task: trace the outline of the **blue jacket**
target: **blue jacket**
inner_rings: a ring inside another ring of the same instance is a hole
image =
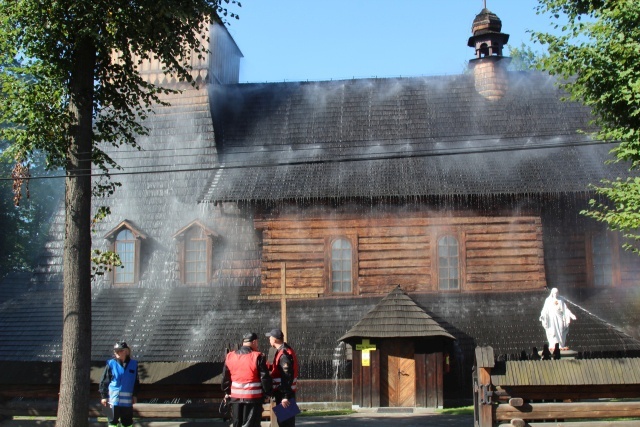
[[[103,398],[108,398],[109,402],[112,406],[127,406],[129,407],[133,405],[133,397],[137,394],[137,390],[139,386],[138,370],[137,369],[138,365],[136,360],[127,359],[123,365],[116,358],[108,360],[100,386],[100,392]]]

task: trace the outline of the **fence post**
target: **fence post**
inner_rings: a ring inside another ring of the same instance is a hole
[[[492,347],[476,347],[475,354],[475,371],[476,378],[474,378],[474,401],[475,423],[477,427],[493,427],[493,396],[491,380],[491,370],[495,364]]]

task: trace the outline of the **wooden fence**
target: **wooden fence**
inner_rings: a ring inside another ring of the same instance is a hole
[[[552,426],[575,427],[636,427],[640,425],[640,358],[534,360],[496,362],[492,347],[478,347],[475,352],[474,379],[474,427],[512,426],[517,427],[548,427]]]
[[[206,384],[174,384],[142,383],[138,395],[139,401],[155,403],[139,403],[134,406],[134,416],[141,418],[164,418],[168,419],[191,418],[222,418],[219,410],[220,403],[224,396],[218,383]],[[22,384],[16,383],[0,384],[0,419],[18,416],[56,416],[58,407],[57,402],[59,384],[55,382],[47,384]],[[299,380],[298,401],[305,402],[308,391],[321,398],[320,402],[336,402],[336,397],[343,398],[351,389],[351,379],[334,381],[330,380]],[[94,381],[91,385],[91,402],[88,417],[104,417],[97,385]],[[270,418],[271,410],[265,406],[264,418]],[[188,403],[174,403],[179,401]]]

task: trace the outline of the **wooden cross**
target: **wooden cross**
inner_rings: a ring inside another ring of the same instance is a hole
[[[280,300],[281,322],[281,329],[285,337],[285,341],[287,338],[287,299],[302,299],[319,298],[319,293],[287,293],[286,280],[287,272],[286,264],[285,262],[281,262],[280,272],[281,270],[280,290],[280,294],[270,294],[253,296],[249,296],[249,300]]]
[[[356,344],[356,350],[362,351],[362,356],[361,360],[362,362],[362,366],[370,366],[370,352],[376,350],[376,345],[370,343],[369,339],[363,339],[361,344]]]
[[[287,303],[286,282],[286,263],[282,261],[281,266],[281,288],[280,300],[281,312],[281,329],[285,337],[287,337],[287,306],[286,301]]]

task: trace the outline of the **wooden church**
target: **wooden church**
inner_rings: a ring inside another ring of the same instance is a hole
[[[163,97],[172,105],[159,107],[146,123],[151,132],[137,141],[143,150],[106,150],[125,170],[112,176],[123,185],[113,197],[94,201],[94,206],[110,206],[111,215],[95,227],[93,247],[118,252],[123,266],[93,280],[92,341],[95,383],[116,339],[127,341],[142,366],[142,399],[220,398],[219,379],[226,351],[240,344],[242,333],[282,327],[301,360],[299,402],[340,402],[355,407],[440,407],[471,401],[474,348],[491,345],[497,357],[508,359],[544,344],[546,337],[538,319],[549,288],[558,287],[578,319],[572,323],[567,343],[582,358],[628,356],[640,352],[640,258],[621,250],[622,237],[580,214],[594,195],[588,185],[629,173],[622,165],[604,165],[611,147],[590,138],[590,111],[577,103],[565,102],[552,77],[538,72],[510,72],[502,50],[508,39],[497,16],[485,8],[474,18],[469,43],[469,73],[447,76],[253,84],[238,84],[241,52],[222,25],[212,25],[209,57],[192,61],[196,88],[164,76],[161,64],[146,61],[140,69],[147,81],[183,90]],[[0,304],[0,359],[7,367],[0,376],[5,398],[29,395],[29,386],[57,393],[62,331],[62,262],[63,216],[60,210],[36,271],[30,277],[8,277],[1,286],[15,290]],[[268,352],[266,337],[259,345]]]

